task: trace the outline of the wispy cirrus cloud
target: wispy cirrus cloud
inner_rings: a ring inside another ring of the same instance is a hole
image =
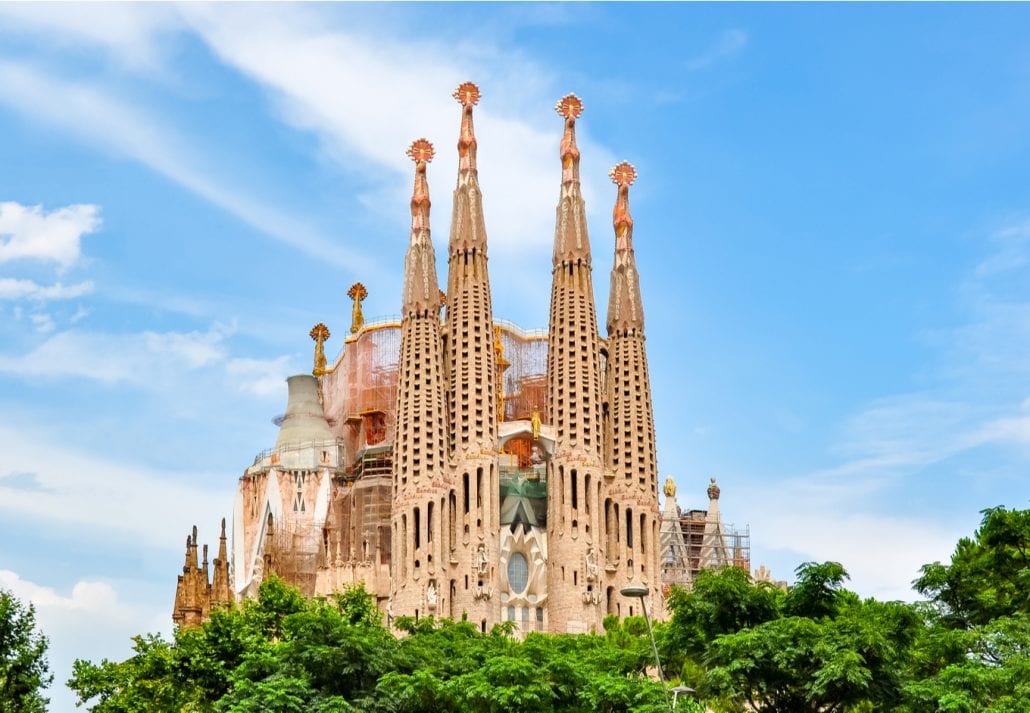
[[[40,301],[46,301],[74,299],[92,293],[94,289],[93,281],[86,281],[70,285],[64,285],[60,282],[47,286],[41,285],[31,280],[10,278],[0,278],[0,300],[15,300],[26,299]]]
[[[0,373],[24,379],[83,379],[109,385],[125,385],[146,391],[174,392],[196,381],[193,374],[203,371],[212,381],[231,391],[267,399],[281,400],[285,393],[285,380],[293,367],[293,359],[285,355],[267,358],[258,358],[233,355],[230,343],[235,327],[216,324],[206,330],[115,333],[72,329],[55,333],[24,354],[0,354]],[[49,315],[30,315],[38,332],[45,334],[54,331],[55,325]]]
[[[701,70],[741,52],[748,45],[749,37],[747,31],[737,28],[725,30],[716,41],[702,53],[685,61],[685,67],[691,71]]]
[[[83,81],[65,81],[29,65],[0,59],[0,102],[35,120],[42,121],[95,148],[138,161],[229,213],[261,233],[290,245],[313,257],[353,269],[374,269],[373,261],[361,253],[344,247],[324,236],[303,221],[273,208],[269,203],[217,180],[217,169],[202,158],[203,151],[153,114],[118,97],[112,90]]]
[[[863,405],[840,424],[837,441],[829,455],[834,462],[817,471],[778,480],[775,489],[758,484],[739,495],[753,527],[762,533],[762,546],[813,559],[833,559],[847,563],[854,584],[862,593],[911,599],[917,594],[898,587],[897,582],[915,579],[922,564],[948,558],[956,540],[976,526],[977,510],[995,502],[977,503],[976,509],[942,518],[941,513],[897,501],[894,494],[919,488],[913,484],[942,465],[976,451],[980,462],[1010,463],[997,475],[1021,484],[1026,480],[1005,473],[1020,472],[1030,458],[1030,371],[1026,357],[1030,349],[1030,230],[1025,222],[1016,222],[989,235],[984,257],[971,267],[954,292],[959,309],[968,319],[952,328],[935,330],[925,337],[935,349],[935,362],[925,367],[925,387],[917,391],[882,396]],[[993,476],[971,472],[951,485],[977,492],[976,478]],[[1026,487],[1010,489],[1011,506],[1023,506],[1030,493]]]

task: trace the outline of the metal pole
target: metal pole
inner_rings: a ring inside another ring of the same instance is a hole
[[[663,672],[652,627],[648,613],[644,597],[641,597],[641,602],[655,658],[659,678],[667,705],[672,713],[674,713],[674,708],[669,698],[668,689],[665,681]]]

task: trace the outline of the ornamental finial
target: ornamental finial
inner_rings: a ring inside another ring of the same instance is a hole
[[[323,344],[330,336],[330,332],[325,324],[320,322],[313,327],[309,334],[316,343],[314,358],[314,367],[312,372],[314,376],[320,376],[327,373],[327,363],[323,348]]]
[[[710,480],[710,485],[708,486],[707,493],[711,501],[719,499],[721,491],[720,487],[716,484],[716,480],[713,476]]]
[[[616,251],[620,252],[632,249],[632,235],[633,221],[629,208],[629,187],[637,177],[636,169],[626,160],[609,169],[609,177],[618,187],[617,200],[613,212],[613,221],[616,237]]]
[[[413,142],[406,152],[416,165],[414,189],[411,201],[412,229],[429,229],[429,222],[430,201],[426,174],[426,166],[432,159],[434,155],[433,145],[426,138],[419,138]]]
[[[665,482],[664,487],[664,493],[667,498],[674,498],[676,493],[676,485],[674,479],[670,474]]]
[[[356,282],[348,290],[347,295],[353,300],[352,315],[352,321],[350,331],[353,335],[358,332],[364,327],[364,321],[361,304],[368,294],[367,290],[362,283]]]
[[[560,153],[563,169],[563,184],[579,181],[579,167],[580,153],[576,145],[575,128],[575,121],[583,113],[583,103],[575,94],[570,93],[558,101],[555,106],[555,111],[565,119],[565,128],[560,147]]]
[[[458,143],[459,161],[459,172],[476,171],[476,160],[477,142],[475,136],[472,118],[473,108],[478,102],[480,97],[480,91],[477,85],[469,81],[461,84],[452,95],[463,106],[461,129]]]

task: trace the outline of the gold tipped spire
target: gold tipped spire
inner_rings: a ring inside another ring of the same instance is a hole
[[[511,366],[511,362],[506,359],[504,355],[504,347],[501,338],[501,329],[498,325],[494,327],[495,338],[494,342],[495,362],[496,368],[495,373],[496,377],[495,394],[497,414],[497,420],[502,423],[505,419],[505,404],[506,396],[504,382],[504,375],[506,370]]]
[[[461,130],[458,143],[459,163],[459,172],[464,173],[476,171],[476,155],[477,145],[472,118],[473,108],[478,102],[480,97],[480,91],[477,85],[469,81],[461,84],[452,95],[463,107]]]
[[[632,237],[633,221],[629,208],[629,187],[637,177],[636,169],[629,163],[624,161],[609,169],[609,177],[618,187],[617,199],[613,211],[613,222],[616,238],[616,251],[620,252],[632,249]]]
[[[327,363],[323,348],[323,344],[330,336],[330,332],[324,323],[319,322],[311,330],[309,335],[316,343],[314,355],[314,366],[312,374],[315,376],[320,376],[327,373]]]
[[[347,295],[353,300],[352,313],[352,321],[350,329],[350,334],[355,334],[361,330],[364,326],[364,321],[361,304],[368,294],[367,290],[361,282],[356,282],[348,290]]]
[[[664,493],[666,497],[670,498],[674,498],[676,494],[676,485],[674,479],[670,474],[665,482],[664,487]]]
[[[434,155],[433,145],[426,138],[419,138],[413,142],[406,152],[416,165],[414,188],[411,202],[412,230],[429,229],[429,214],[431,205],[426,174],[426,166],[432,159]]]
[[[563,169],[563,184],[579,181],[579,169],[580,153],[576,145],[575,126],[575,121],[583,113],[583,103],[575,94],[570,93],[558,101],[555,106],[556,112],[565,118],[565,128],[560,147],[560,153]]]

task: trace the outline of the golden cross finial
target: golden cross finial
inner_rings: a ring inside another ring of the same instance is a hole
[[[350,331],[353,335],[363,329],[364,323],[361,302],[367,297],[368,293],[364,285],[359,282],[355,282],[346,293],[353,300],[352,315],[352,321]]]
[[[311,337],[316,343],[314,358],[314,364],[313,375],[318,376],[327,373],[327,365],[326,358],[324,353],[323,344],[330,336],[330,332],[326,325],[320,322],[313,327],[309,333]]]

